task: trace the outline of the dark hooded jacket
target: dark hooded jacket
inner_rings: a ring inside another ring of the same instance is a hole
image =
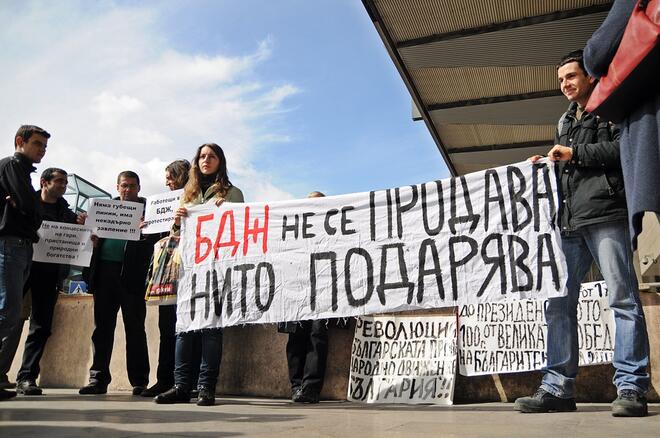
[[[616,126],[585,111],[579,120],[576,118],[577,104],[573,102],[559,120],[554,144],[569,146],[574,150],[571,161],[558,162],[556,170],[560,185],[560,217],[562,234],[566,234],[589,225],[627,219],[627,213],[619,151],[619,130]]]

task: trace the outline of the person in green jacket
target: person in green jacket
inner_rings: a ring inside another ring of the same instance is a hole
[[[222,328],[212,328],[202,330],[177,333],[175,354],[174,387],[155,397],[154,401],[159,404],[188,403],[190,399],[192,377],[193,351],[196,339],[201,339],[202,355],[199,372],[198,385],[199,392],[197,405],[208,406],[215,404],[215,393],[222,353]],[[173,232],[178,234],[182,218],[188,216],[187,207],[214,200],[216,205],[220,205],[224,202],[244,202],[243,192],[231,183],[227,175],[227,167],[224,152],[217,144],[207,143],[199,147],[193,160],[188,180],[181,201],[182,205],[176,211]]]

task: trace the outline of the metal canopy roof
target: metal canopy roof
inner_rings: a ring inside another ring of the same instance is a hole
[[[453,176],[522,160],[533,154],[545,154],[552,144],[557,120],[568,104],[558,88],[555,65],[564,54],[582,47],[604,19],[613,2],[609,0],[363,0],[364,5],[411,94],[414,103],[426,124]]]

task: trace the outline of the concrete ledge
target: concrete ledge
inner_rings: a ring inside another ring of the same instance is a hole
[[[225,330],[223,354],[218,391],[220,394],[286,398],[290,396],[285,350],[287,335],[277,333],[274,324],[231,327]],[[61,295],[56,308],[53,331],[41,363],[42,372],[40,384],[45,387],[77,388],[87,383],[88,370],[92,360],[91,336],[93,329],[93,300],[91,296]],[[461,403],[495,401],[512,401],[517,397],[533,393],[540,380],[540,372],[474,377],[458,376],[455,391],[455,401]],[[354,325],[352,321],[347,329],[331,327],[329,333],[329,358],[322,398],[333,400],[346,399],[351,346]],[[593,402],[609,402],[617,396],[611,381],[613,373],[611,365],[582,367],[578,377],[578,401]],[[649,401],[660,401],[657,390],[660,386],[660,332],[660,295],[653,293],[642,293],[651,347],[651,368],[653,389],[649,395]],[[125,336],[120,313],[118,318],[111,370],[113,377],[109,390],[130,390],[125,368]],[[158,312],[156,307],[148,306],[146,324],[151,366],[150,382],[154,384],[158,353]],[[19,368],[27,326],[9,376],[14,379]]]

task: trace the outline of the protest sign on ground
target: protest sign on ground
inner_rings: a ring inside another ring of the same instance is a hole
[[[452,405],[456,370],[456,315],[445,316],[396,317],[392,316],[360,317],[357,321],[352,349],[349,385],[347,399],[351,401],[370,403],[400,403],[417,404],[422,403]]]
[[[542,369],[546,364],[547,327],[544,312],[545,300],[522,300],[517,302],[468,304],[459,308],[459,325],[458,334],[459,356],[459,373],[467,376],[487,374],[530,371]],[[578,328],[579,362],[581,366],[612,362],[615,330],[613,314],[609,306],[605,281],[582,284],[579,304],[577,308]]]
[[[33,245],[33,261],[48,263],[68,264],[78,266],[86,267],[90,265],[93,248],[91,240],[91,228],[87,226],[75,224],[47,221],[43,221],[38,233],[40,237],[39,242]]]
[[[87,213],[86,225],[90,227],[94,230],[94,234],[102,238],[107,238],[129,240],[140,240],[140,229],[139,227],[144,209],[143,203],[137,202],[92,198],[89,203],[89,209]]]
[[[565,295],[565,262],[560,247],[560,235],[555,223],[557,211],[556,181],[551,165],[523,163],[408,187],[329,197],[268,203],[189,205],[189,216],[182,221],[181,242],[183,273],[178,292],[177,331],[183,331],[247,323],[263,323],[352,316],[531,298],[542,298]]]
[[[179,190],[171,191],[147,197],[144,218],[145,226],[142,230],[142,234],[152,234],[165,232],[169,231],[174,221],[174,213],[179,206],[180,200],[183,190]]]

